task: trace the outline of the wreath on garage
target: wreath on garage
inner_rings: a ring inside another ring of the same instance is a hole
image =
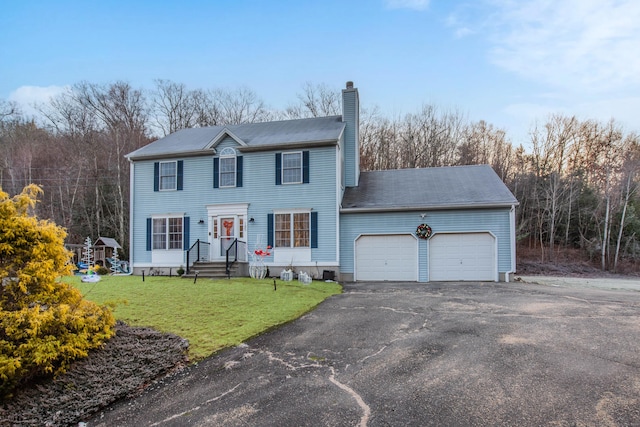
[[[427,224],[419,224],[416,230],[416,235],[420,238],[424,239],[428,239],[431,235],[432,231],[431,227]]]

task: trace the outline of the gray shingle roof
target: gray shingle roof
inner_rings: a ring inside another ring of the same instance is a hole
[[[296,144],[330,143],[338,141],[344,129],[345,125],[340,116],[326,117],[232,125],[184,129],[176,132],[149,144],[127,155],[131,159],[187,155],[192,155],[209,152],[211,143],[216,138],[221,136],[223,131],[227,130],[244,143],[247,150]]]
[[[346,188],[341,209],[346,212],[353,210],[392,210],[461,208],[510,206],[518,203],[513,195],[489,165],[465,166],[392,170],[361,172],[358,187]]]
[[[98,246],[102,246],[102,245],[113,248],[118,249],[122,248],[114,238],[104,237],[99,237],[94,243],[94,245]]]

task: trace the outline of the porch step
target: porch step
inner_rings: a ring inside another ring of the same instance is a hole
[[[218,279],[227,278],[225,262],[195,262],[189,269],[189,273],[186,273],[181,277],[186,278],[194,278],[197,270],[199,278],[213,278]],[[248,263],[237,261],[231,266],[230,273],[230,277],[237,277],[243,275],[239,272],[246,271],[245,265]]]

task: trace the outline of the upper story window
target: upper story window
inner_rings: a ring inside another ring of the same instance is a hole
[[[159,187],[160,191],[167,190],[176,190],[177,186],[177,161],[172,161],[170,162],[160,162]]]
[[[166,191],[177,190],[179,191],[183,189],[183,166],[184,162],[181,160],[176,161],[154,162],[154,191]]]
[[[292,184],[309,183],[309,151],[303,151],[299,152],[294,152],[276,153],[276,185],[287,184]]]
[[[282,153],[282,183],[285,184],[302,183],[302,152],[297,152],[293,153]]]
[[[222,149],[219,156],[214,158],[214,188],[242,187],[242,161],[243,157],[237,155],[236,150],[230,147]]]
[[[219,171],[220,187],[236,187],[236,153],[233,148],[227,147],[222,150],[220,154],[220,169]]]

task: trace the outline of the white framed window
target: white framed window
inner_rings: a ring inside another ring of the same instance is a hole
[[[183,217],[164,217],[160,218],[152,218],[152,246],[153,250],[170,250],[177,249],[182,250],[183,246]]]
[[[289,153],[282,153],[282,184],[298,184],[303,182],[303,156],[302,152],[293,152]]]
[[[310,237],[310,212],[290,212],[286,213],[275,213],[275,247],[303,248],[308,248],[311,246]]]
[[[235,187],[236,185],[237,161],[236,152],[233,148],[227,147],[220,152],[219,169],[219,187]]]
[[[171,161],[169,162],[160,162],[159,167],[159,191],[173,190],[177,189],[177,161]]]

